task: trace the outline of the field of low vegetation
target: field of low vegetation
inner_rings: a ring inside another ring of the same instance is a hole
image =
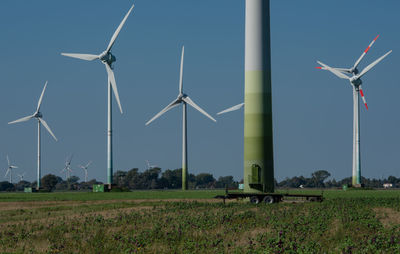
[[[121,193],[0,193],[0,253],[400,253],[400,190],[329,190],[324,192],[325,199],[322,203],[310,202],[282,203],[269,205],[263,204],[254,205],[244,201],[231,200],[225,204],[211,198],[216,195],[220,195],[224,191],[140,191]],[[309,193],[320,193],[320,191],[305,190]]]

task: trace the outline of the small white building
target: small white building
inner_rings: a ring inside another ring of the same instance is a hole
[[[393,186],[393,184],[391,183],[384,183],[383,186],[385,189],[390,188],[394,187]]]

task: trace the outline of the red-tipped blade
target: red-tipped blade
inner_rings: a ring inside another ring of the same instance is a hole
[[[357,68],[357,67],[361,61],[370,49],[375,42],[379,36],[378,34],[374,39],[368,46],[364,51],[357,61],[356,62],[353,67],[353,68]]]
[[[368,110],[368,106],[366,102],[366,99],[365,99],[363,91],[361,87],[360,87],[359,91],[363,101],[367,110]]]
[[[320,67],[314,67],[317,69],[322,69],[322,67],[318,66]]]
[[[367,48],[366,48],[364,52],[367,53],[371,47],[375,42],[379,36],[380,35],[377,35]]]

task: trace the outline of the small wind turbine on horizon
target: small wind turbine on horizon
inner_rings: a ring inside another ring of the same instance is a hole
[[[147,169],[159,168],[158,167],[157,165],[151,165],[149,161],[147,160],[146,159]]]
[[[86,166],[78,165],[78,166],[84,170],[85,174],[85,182],[87,182],[88,176],[88,170],[87,170],[90,165],[92,162],[93,161],[89,161]]]
[[[22,173],[24,174],[17,174],[17,175],[20,179],[21,182],[22,180],[23,182],[24,178],[26,172]]]
[[[108,112],[107,145],[107,183],[111,189],[113,173],[112,145],[112,100],[111,89],[112,89],[121,113],[123,113],[122,108],[120,101],[117,87],[113,70],[112,64],[116,61],[116,57],[110,52],[122,28],[131,12],[134,7],[133,4],[114,33],[105,51],[98,55],[88,54],[65,53],[61,53],[62,55],[74,58],[90,61],[97,59],[101,61],[105,66],[108,76],[108,80],[107,84],[108,88]]]
[[[72,154],[69,158],[66,158],[65,165],[65,167],[60,171],[61,173],[65,172],[66,176],[66,180],[67,180],[71,177],[71,173],[74,171],[71,169],[71,163],[73,156]]]
[[[48,82],[46,81],[40,97],[38,103],[36,110],[33,114],[19,119],[8,123],[8,124],[12,124],[27,121],[31,119],[36,118],[38,122],[38,132],[37,130],[38,137],[38,141],[37,162],[37,187],[35,188],[39,189],[41,185],[41,136],[40,129],[41,123],[45,128],[56,141],[57,141],[57,139],[46,122],[42,118],[43,116],[40,110],[41,105],[45,90],[47,86]]]
[[[16,165],[11,165],[8,155],[5,157],[7,158],[8,166],[5,176],[6,178],[8,174],[9,176],[9,183],[12,183],[12,170],[19,167],[15,166]]]
[[[377,64],[381,61],[388,55],[393,51],[391,50],[370,64],[366,67],[360,72],[357,67],[361,61],[365,56],[375,42],[379,35],[369,44],[369,45],[351,68],[334,68],[327,65],[319,61],[317,61],[321,66],[315,68],[331,71],[335,75],[340,78],[349,80],[350,84],[353,89],[353,145],[353,153],[352,176],[352,184],[356,186],[361,184],[361,170],[360,147],[360,131],[359,124],[360,119],[359,110],[359,96],[360,94],[367,110],[368,108],[362,87],[362,83],[361,78],[363,76]],[[352,74],[351,78],[345,74]]]
[[[178,106],[178,105],[182,104],[183,110],[183,117],[182,122],[183,120],[182,137],[182,189],[185,190],[187,189],[187,172],[188,172],[187,153],[187,104],[191,106],[204,115],[216,123],[216,120],[196,104],[186,95],[188,94],[183,93],[183,73],[184,51],[184,45],[182,49],[180,69],[179,89],[179,93],[176,99],[174,100],[168,105],[147,122],[146,121],[146,125],[148,125],[156,119],[165,113],[173,108]]]

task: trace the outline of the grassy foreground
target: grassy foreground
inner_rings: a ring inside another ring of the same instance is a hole
[[[168,253],[400,253],[400,191],[329,191],[323,193],[327,200],[321,203],[284,203],[269,205],[253,205],[246,202],[231,201],[226,204],[207,199],[224,191],[193,191],[185,193],[180,191],[151,191],[147,192],[117,193],[98,193],[0,194],[0,201],[11,201],[0,203],[0,253]]]

